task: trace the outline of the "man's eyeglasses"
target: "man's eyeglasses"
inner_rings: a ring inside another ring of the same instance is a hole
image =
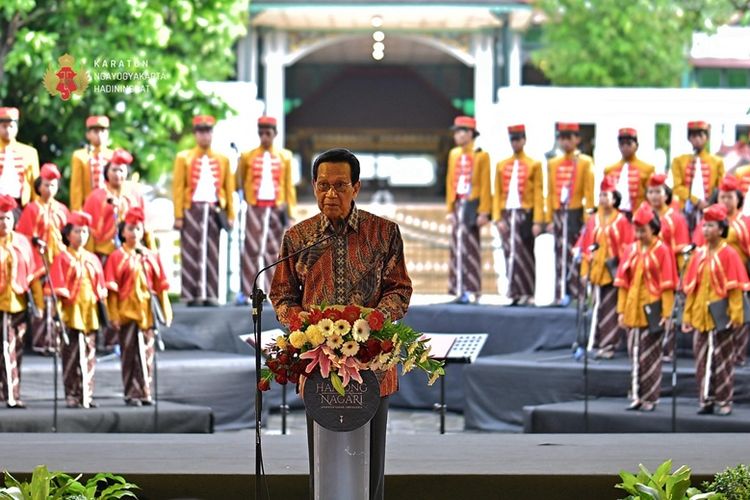
[[[342,193],[346,191],[348,187],[352,186],[351,182],[337,182],[333,184],[326,182],[317,182],[315,185],[316,190],[321,193],[327,193],[332,187],[337,193]]]

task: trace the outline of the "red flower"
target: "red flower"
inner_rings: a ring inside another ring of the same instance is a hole
[[[290,318],[289,323],[289,327],[290,331],[300,330],[303,326],[303,322],[299,315],[295,314]]]
[[[261,379],[259,383],[258,384],[258,389],[261,391],[266,391],[270,390],[270,381],[267,379]]]
[[[287,365],[289,362],[289,355],[286,353],[283,352],[279,354],[278,358],[278,362],[283,365]]]
[[[355,356],[357,359],[363,363],[367,363],[374,357],[368,349],[360,349],[356,355]]]
[[[289,374],[288,378],[289,382],[290,382],[295,384],[299,382],[300,373],[293,372]]]
[[[376,331],[382,329],[385,319],[383,313],[376,309],[368,315],[367,320],[369,325],[371,329]]]
[[[284,386],[287,382],[287,377],[286,373],[282,372],[276,374],[274,378],[275,378],[276,382]]]
[[[382,351],[386,353],[390,353],[393,349],[394,345],[392,341],[390,340],[384,340],[382,343]]]
[[[349,305],[344,308],[342,313],[343,319],[353,324],[361,315],[361,311],[360,307],[353,305]]]
[[[330,308],[323,312],[324,319],[325,318],[327,318],[335,322],[342,318],[342,315],[341,311],[334,309]]]
[[[378,339],[371,337],[365,342],[365,347],[371,358],[381,353],[382,348],[381,343]]]
[[[286,351],[290,354],[294,354],[300,351],[296,348],[290,344],[287,347]]]
[[[318,309],[313,309],[310,313],[309,319],[311,324],[316,324],[321,320],[324,318],[323,312]]]
[[[274,372],[278,371],[280,367],[280,363],[278,359],[267,359],[266,364],[271,371]]]

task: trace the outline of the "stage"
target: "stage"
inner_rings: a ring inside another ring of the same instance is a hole
[[[670,457],[676,468],[684,464],[691,467],[693,484],[698,485],[724,469],[747,461],[747,434],[632,434],[625,436],[601,434],[579,435],[522,435],[461,433],[442,435],[388,435],[386,466],[386,498],[393,500],[447,499],[452,498],[481,499],[513,498],[554,500],[613,499],[623,497],[621,490],[614,489],[620,470],[637,471],[639,462],[652,469]],[[50,469],[76,473],[114,472],[141,486],[140,499],[230,499],[245,500],[254,498],[254,433],[243,431],[209,435],[77,434],[0,434],[0,469],[6,469],[17,477],[27,477],[37,464],[44,462]],[[308,470],[305,435],[264,436],[263,445],[266,476],[271,499],[307,499]]]

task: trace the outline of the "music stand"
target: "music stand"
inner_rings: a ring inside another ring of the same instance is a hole
[[[423,338],[429,339],[431,348],[431,358],[445,362],[446,367],[449,363],[459,364],[469,364],[475,362],[488,337],[487,333],[471,333],[457,334],[435,333],[425,333]],[[434,409],[440,413],[440,434],[445,434],[445,419],[447,408],[445,390],[447,373],[440,378],[440,402],[434,405]]]
[[[289,406],[287,403],[287,385],[281,385],[282,399],[279,408],[281,416],[281,431],[282,435],[287,435],[287,416],[290,410]],[[284,331],[278,328],[261,332],[261,354],[265,359],[264,348],[274,343],[276,338],[280,335],[284,335]],[[241,335],[238,337],[255,349],[255,343],[253,333]]]

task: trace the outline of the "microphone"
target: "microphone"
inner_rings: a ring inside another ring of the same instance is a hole
[[[692,243],[691,243],[682,250],[679,252],[683,255],[687,255],[694,251],[697,246],[696,244]]]
[[[165,351],[165,345],[158,327],[157,328],[157,323],[161,323],[162,325],[166,325],[166,318],[160,303],[155,293],[149,290],[150,298],[150,307],[154,323],[153,329],[157,343],[158,351]],[[145,255],[143,248],[137,246],[133,249],[137,255],[141,257]],[[141,267],[145,274],[146,271],[142,259],[141,262]]]
[[[601,246],[597,243],[594,243],[588,246],[588,252],[593,252],[597,251],[600,247]]]
[[[47,247],[47,243],[45,241],[38,237],[35,236],[31,238],[32,244],[37,247],[41,253],[44,253]]]
[[[230,146],[235,152],[239,154],[239,151],[237,146],[235,142],[231,141],[233,142],[230,142]]]

